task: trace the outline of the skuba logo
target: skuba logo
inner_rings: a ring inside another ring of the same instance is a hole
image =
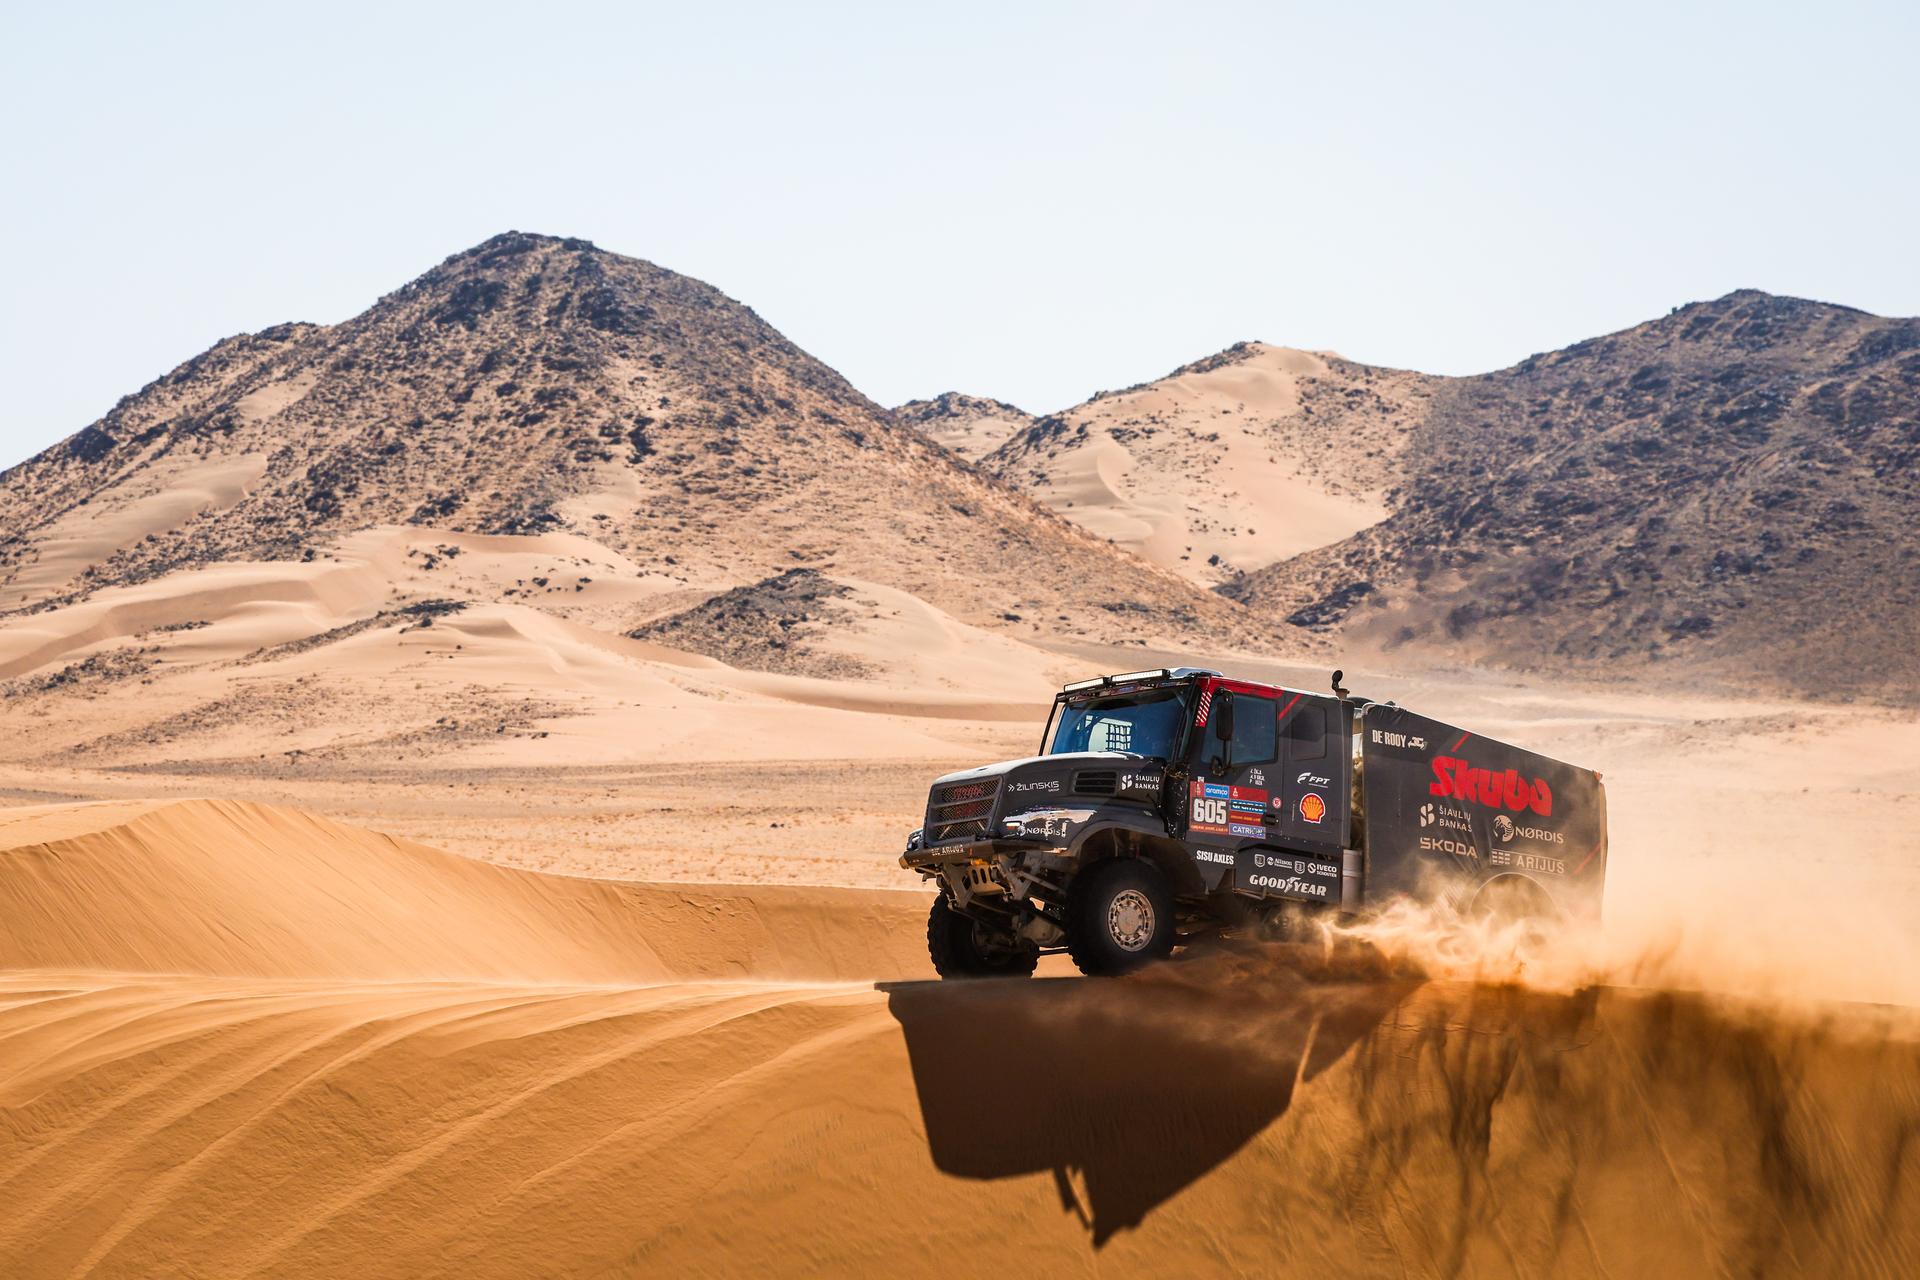
[[[1429,788],[1431,795],[1475,802],[1490,808],[1505,808],[1517,813],[1530,809],[1541,817],[1552,817],[1553,796],[1549,784],[1542,778],[1524,779],[1517,770],[1509,769],[1503,773],[1474,767],[1466,759],[1440,755],[1430,763],[1435,777]]]

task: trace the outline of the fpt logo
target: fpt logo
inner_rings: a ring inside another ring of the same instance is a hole
[[[1309,792],[1301,796],[1298,802],[1298,814],[1301,820],[1310,824],[1320,824],[1326,815],[1326,802],[1319,794]]]

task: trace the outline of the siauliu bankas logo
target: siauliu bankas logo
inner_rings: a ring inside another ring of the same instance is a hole
[[[1544,818],[1552,816],[1553,798],[1548,782],[1539,778],[1528,780],[1512,769],[1501,772],[1477,768],[1464,759],[1441,755],[1431,761],[1435,779],[1429,786],[1430,794],[1475,802],[1490,808],[1504,808],[1517,812],[1531,810]]]

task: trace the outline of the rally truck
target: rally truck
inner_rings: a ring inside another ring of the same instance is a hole
[[[1598,916],[1606,862],[1605,796],[1599,774],[1384,703],[1351,696],[1335,671],[1330,696],[1229,678],[1217,671],[1182,666],[1104,676],[1068,684],[1056,695],[1037,755],[949,774],[932,783],[922,824],[899,861],[938,887],[926,930],[930,957],[942,978],[1031,975],[1041,954],[1063,951],[1088,975],[1121,974],[1205,938],[1246,934],[1282,938],[1311,927],[1315,916],[1353,917],[1400,898],[1445,899],[1466,913],[1492,910],[1548,920]]]

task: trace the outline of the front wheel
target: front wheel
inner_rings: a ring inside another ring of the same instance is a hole
[[[936,972],[944,979],[995,977],[1030,977],[1036,969],[1038,949],[1010,935],[1005,937],[954,910],[944,896],[935,900],[928,915],[927,938],[929,954]]]
[[[1070,955],[1083,973],[1093,976],[1121,975],[1170,954],[1174,943],[1174,916],[1172,896],[1164,876],[1153,864],[1131,858],[1100,862],[1080,873],[1069,886],[1067,900],[1067,944]]]

